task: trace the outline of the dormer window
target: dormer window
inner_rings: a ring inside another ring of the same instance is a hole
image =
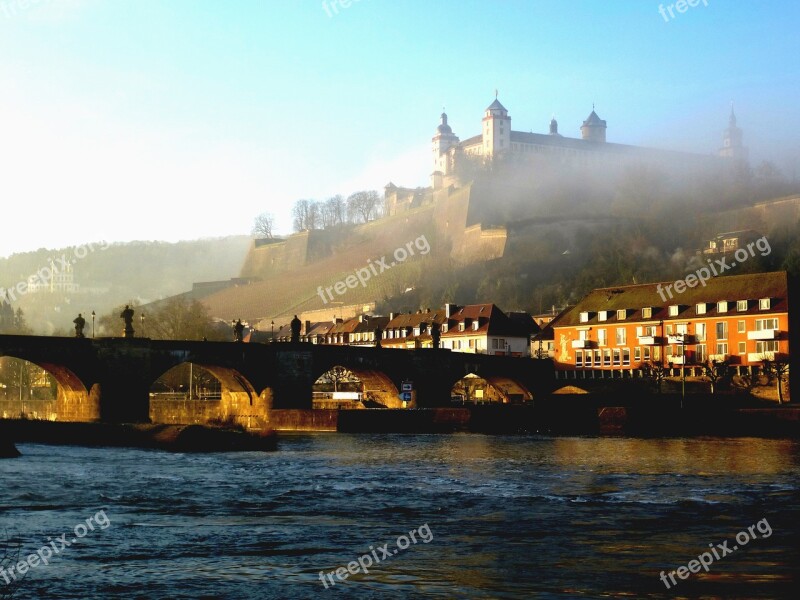
[[[445,322],[441,327],[441,331],[442,333],[446,333],[448,330],[448,326]]]
[[[679,305],[670,305],[668,311],[669,316],[678,316],[680,311],[680,309]]]
[[[696,313],[699,315],[706,314],[707,309],[707,305],[703,302],[704,303],[698,303],[696,306]]]
[[[762,310],[769,310],[771,307],[771,299],[769,298],[763,298],[759,300],[759,309]]]
[[[473,331],[477,331],[479,328],[479,323],[478,321],[474,321],[472,324],[472,327]]]
[[[460,322],[458,326],[458,331],[461,332],[465,331],[465,326],[464,322]]]
[[[579,319],[581,323],[585,323],[589,321],[589,312],[581,312],[580,315],[580,319]]]
[[[748,301],[746,300],[738,300],[737,303],[737,311],[742,312],[744,312],[748,310]]]
[[[419,327],[415,327],[413,331],[414,332],[414,336],[419,336],[420,334],[420,329]]]
[[[642,309],[642,318],[652,318],[652,307],[645,307],[643,308]]]
[[[625,320],[627,317],[627,309],[621,309],[617,310],[617,320]]]
[[[726,301],[719,301],[717,304],[717,312],[720,313],[724,313],[728,311],[728,302]]]
[[[608,317],[608,312],[610,311],[599,311],[598,316],[598,320],[601,321],[606,321]]]

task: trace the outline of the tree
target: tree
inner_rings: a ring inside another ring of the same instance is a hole
[[[300,199],[295,202],[292,209],[293,223],[294,231],[299,232],[309,229],[308,217],[310,201],[305,199]]]
[[[778,398],[779,405],[783,403],[783,384],[789,371],[789,364],[788,360],[778,356],[777,352],[772,360],[766,357],[763,358],[764,370],[767,375],[770,379],[774,378],[777,384]]]
[[[364,223],[368,222],[373,214],[377,212],[381,202],[379,193],[373,190],[371,191],[363,191],[355,192],[347,198],[347,208],[348,220],[353,223]]]
[[[657,391],[660,395],[661,392],[662,384],[667,375],[667,368],[659,362],[652,361],[647,363],[643,363],[641,367],[645,377],[653,380],[656,385]]]
[[[710,360],[702,366],[703,372],[703,376],[709,379],[711,395],[715,394],[717,386],[723,382],[728,377],[732,375],[729,362],[727,360],[723,361]]]
[[[227,325],[220,326],[211,319],[205,306],[197,300],[190,300],[177,296],[149,306],[146,310],[134,303],[128,304],[137,311],[134,317],[134,327],[137,331],[136,335],[156,339],[185,340],[200,340],[204,338],[213,341],[229,340],[230,330]],[[119,315],[123,307],[118,307],[100,318],[100,330],[107,334],[118,335],[122,328],[122,323]],[[140,319],[143,313],[145,317],[144,322]]]
[[[252,233],[257,236],[273,239],[274,216],[271,213],[265,212],[257,216],[254,222],[254,225]]]

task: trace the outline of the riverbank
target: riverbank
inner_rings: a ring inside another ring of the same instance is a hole
[[[13,443],[7,439],[0,438],[0,459],[9,458],[15,458],[20,456],[20,454]]]
[[[276,434],[272,431],[252,433],[237,430],[195,425],[118,424],[98,423],[75,423],[32,420],[0,420],[0,439],[18,443],[39,443],[63,445],[124,447],[146,448],[182,452],[272,451],[276,449]]]

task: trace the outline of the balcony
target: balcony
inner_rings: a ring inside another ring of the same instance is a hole
[[[708,358],[710,361],[723,362],[728,359],[729,356],[726,354],[710,354]]]
[[[672,334],[667,336],[667,343],[670,344],[680,345],[684,344],[688,345],[694,343],[694,336],[690,334]]]
[[[588,340],[573,340],[571,345],[573,349],[586,349],[594,347],[595,342]]]
[[[774,329],[763,329],[765,330],[747,331],[747,340],[772,340],[779,339],[780,335],[780,330]]]
[[[667,355],[667,363],[670,364],[681,365],[685,364],[685,357],[683,356],[679,356]]]
[[[648,336],[639,336],[638,339],[639,345],[647,346],[660,345],[662,342],[662,338],[658,336],[646,335]]]

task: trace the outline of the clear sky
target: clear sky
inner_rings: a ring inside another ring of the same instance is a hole
[[[800,36],[796,33],[800,2],[786,1],[700,0],[697,6],[660,14],[656,0],[358,0],[346,1],[299,0],[0,0],[0,254],[100,240],[187,239],[249,232],[256,213],[273,211],[280,231],[290,232],[290,207],[295,200],[383,187],[389,181],[406,186],[426,185],[431,168],[430,141],[444,105],[455,133],[463,139],[479,133],[482,114],[497,89],[515,130],[545,132],[554,113],[562,134],[575,136],[593,104],[608,124],[608,140],[706,153],[717,151],[732,99],[754,162],[769,159],[790,175],[799,165]]]

